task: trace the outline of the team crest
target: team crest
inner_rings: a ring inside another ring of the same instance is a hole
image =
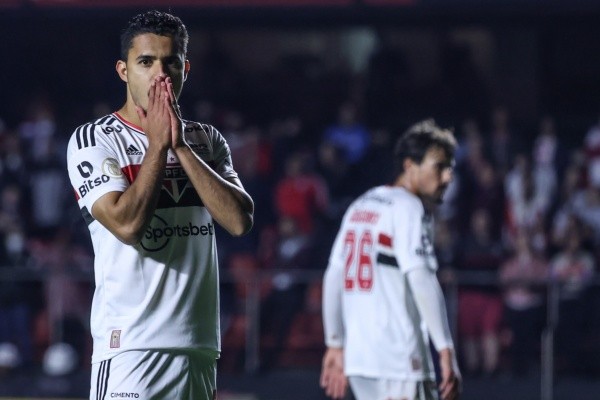
[[[168,166],[165,172],[163,183],[163,188],[175,203],[179,203],[180,200],[186,192],[188,188],[192,186],[190,181],[186,174],[184,169],[179,165],[174,165],[172,166]]]

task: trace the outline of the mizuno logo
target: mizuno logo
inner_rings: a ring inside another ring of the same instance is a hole
[[[133,145],[130,145],[126,150],[126,154],[129,155],[142,155],[143,153],[137,148]]]

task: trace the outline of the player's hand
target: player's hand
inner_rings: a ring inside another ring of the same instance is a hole
[[[171,148],[176,149],[185,145],[183,137],[183,123],[180,108],[178,104],[177,99],[174,93],[172,80],[169,76],[165,79],[167,94],[168,94],[170,107],[169,108],[169,112],[171,120]]]
[[[151,84],[148,95],[148,106],[146,110],[141,107],[136,105],[136,110],[141,122],[141,127],[147,136],[150,145],[154,144],[163,147],[169,147],[171,143],[171,132],[172,128],[169,97],[164,75],[159,75]]]
[[[328,348],[323,358],[321,375],[320,378],[320,385],[325,391],[326,395],[334,399],[342,399],[345,395],[348,383],[343,368],[343,348]]]
[[[443,350],[440,354],[440,363],[441,381],[439,387],[440,396],[441,400],[458,400],[462,389],[462,379],[457,365],[456,364],[451,351],[447,350]]]

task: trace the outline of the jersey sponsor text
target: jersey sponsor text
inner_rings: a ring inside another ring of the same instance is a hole
[[[78,189],[80,197],[83,198],[92,190],[97,187],[101,185],[110,181],[110,177],[107,175],[103,174],[103,175],[92,180],[92,179],[85,180],[83,184]]]

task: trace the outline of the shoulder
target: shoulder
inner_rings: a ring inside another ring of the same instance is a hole
[[[217,154],[229,154],[229,148],[226,140],[220,132],[212,125],[193,121],[184,120],[184,133],[186,142],[190,148],[200,155],[208,153]]]
[[[383,206],[387,205],[401,208],[397,211],[403,211],[413,212],[418,211],[423,212],[424,209],[421,200],[416,196],[402,188],[385,185],[377,186],[372,188],[359,197],[356,201],[358,202],[363,201],[372,201],[380,204]]]
[[[217,138],[218,137],[222,137],[221,133],[212,125],[194,121],[184,120],[184,129],[186,134],[189,135],[199,134],[204,135],[211,139]]]
[[[73,152],[79,150],[96,146],[105,139],[106,136],[114,132],[119,132],[123,130],[123,126],[113,114],[109,114],[95,120],[87,122],[75,128],[70,138],[68,146],[69,152]]]

